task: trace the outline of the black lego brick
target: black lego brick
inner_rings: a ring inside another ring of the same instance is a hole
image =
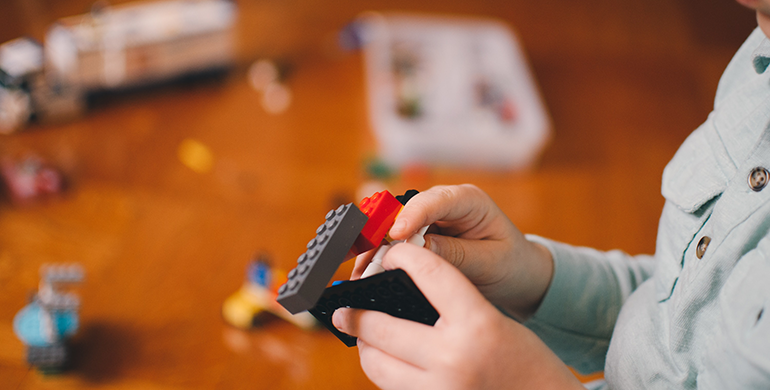
[[[326,289],[315,307],[308,311],[348,347],[356,346],[356,338],[341,332],[335,328],[331,321],[332,314],[337,308],[344,307],[380,311],[395,317],[414,321],[433,326],[439,318],[439,314],[427,300],[405,271],[396,269],[371,276],[367,278],[353,281],[347,281]]]
[[[341,263],[345,261],[347,254],[369,218],[351,202],[327,213],[326,220],[316,231],[316,236],[307,245],[307,251],[298,258],[298,264],[288,275],[288,281],[279,290],[277,301],[290,312],[294,314],[310,309],[314,306]]]
[[[414,189],[409,189],[411,190],[407,190],[404,194],[394,197],[403,205],[406,205],[408,201],[412,199],[413,197],[419,193],[420,192]]]

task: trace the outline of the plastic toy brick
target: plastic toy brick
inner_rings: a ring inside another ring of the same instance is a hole
[[[411,190],[407,190],[404,194],[396,196],[396,199],[403,205],[407,205],[405,204],[420,192],[414,189],[409,189]]]
[[[68,354],[67,347],[63,344],[55,344],[43,347],[31,346],[26,349],[26,356],[27,364],[37,368],[45,372],[49,371],[54,371],[65,368],[65,367],[68,362]]]
[[[298,258],[298,265],[289,273],[287,283],[279,288],[277,300],[283,307],[293,314],[312,308],[322,294],[326,286],[341,263],[354,256],[350,251],[356,239],[368,220],[367,216],[351,203],[329,212],[326,216],[326,220],[316,231],[317,236],[307,244],[307,251]]]
[[[389,191],[382,191],[375,194],[362,200],[359,205],[360,210],[368,216],[368,220],[354,244],[352,251],[357,255],[378,247],[394,223],[397,215],[403,206]]]
[[[398,318],[407,319],[433,326],[439,317],[438,313],[419,290],[405,271],[397,269],[388,271],[363,279],[349,281],[327,288],[315,307],[310,310],[311,314],[345,344],[349,347],[356,346],[356,338],[341,332],[335,328],[331,321],[332,314],[337,308],[344,307],[380,311]]]

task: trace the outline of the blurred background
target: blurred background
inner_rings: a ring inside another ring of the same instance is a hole
[[[521,230],[574,244],[652,254],[663,200],[659,190],[662,170],[686,136],[708,116],[721,72],[756,24],[753,13],[732,1],[663,0],[519,1],[356,1],[244,0],[233,2],[234,18],[225,30],[233,34],[199,47],[223,49],[224,65],[211,74],[134,88],[101,88],[72,115],[37,115],[34,121],[0,137],[0,157],[4,162],[4,196],[0,202],[0,389],[152,388],[374,389],[359,367],[358,355],[325,330],[305,330],[271,315],[261,317],[259,326],[245,330],[229,325],[222,316],[222,303],[243,286],[248,264],[256,253],[264,254],[275,269],[289,271],[328,210],[385,187],[395,194],[410,188],[423,190],[437,184],[474,183],[489,193]],[[550,140],[525,169],[487,169],[448,164],[418,164],[389,168],[377,161],[377,142],[367,104],[367,79],[363,53],[339,35],[363,11],[397,11],[422,15],[487,18],[505,23],[515,31],[550,122]],[[14,335],[13,320],[39,286],[41,264],[79,263],[86,276],[74,290],[80,298],[79,330],[71,340],[69,371],[47,376],[27,365],[24,344]],[[7,0],[0,3],[0,43],[27,36],[44,44],[51,26],[70,26],[73,15],[103,15],[109,5],[85,0]],[[13,193],[13,177],[46,166],[49,195],[26,198]],[[266,77],[280,85],[276,96],[258,82]],[[66,92],[58,83],[42,99]],[[348,277],[352,263],[340,268],[337,279]],[[28,82],[18,88],[34,89],[37,84]]]

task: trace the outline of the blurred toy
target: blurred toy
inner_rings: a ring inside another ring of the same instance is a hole
[[[6,134],[23,125],[33,116],[33,104],[30,94],[36,79],[41,73],[43,68],[42,47],[39,43],[29,38],[18,38],[0,45],[0,133]]]
[[[401,45],[394,44],[393,49],[392,68],[393,82],[395,91],[396,109],[397,113],[402,117],[408,119],[412,119],[419,118],[424,112],[422,92],[423,88],[420,84],[421,79],[420,70],[420,66],[423,61],[419,58],[419,51],[402,43]]]
[[[485,79],[481,78],[476,82],[477,102],[477,106],[490,110],[495,113],[501,123],[511,124],[515,122],[518,114],[516,106],[511,97],[506,95],[499,84],[492,83]]]
[[[62,192],[64,188],[64,180],[61,173],[55,168],[37,156],[31,155],[19,161],[14,161],[7,158],[0,161],[0,175],[8,189],[10,197],[13,202],[21,204],[29,202]]]
[[[177,151],[177,155],[180,161],[186,166],[196,172],[202,174],[210,172],[214,165],[214,157],[209,147],[199,141],[189,138],[185,138],[180,144]]]
[[[388,165],[399,168],[414,164],[506,169],[525,168],[533,163],[549,138],[550,130],[549,120],[522,51],[512,31],[500,22],[475,18],[447,18],[374,13],[369,12],[356,19],[340,32],[340,45],[348,49],[363,48],[370,121],[378,142],[379,155]]]
[[[77,331],[79,324],[78,312],[80,304],[79,298],[73,293],[66,292],[62,289],[68,286],[82,282],[84,278],[84,270],[78,265],[51,265],[40,267],[41,279],[39,289],[30,303],[17,313],[13,322],[14,332],[26,347],[26,359],[28,364],[44,373],[55,373],[65,368],[69,358],[68,341]]]
[[[311,329],[317,325],[316,320],[308,313],[291,314],[276,302],[277,290],[286,280],[286,275],[273,269],[270,265],[266,256],[262,254],[257,256],[247,265],[246,280],[240,289],[225,300],[222,309],[222,313],[226,322],[240,329],[248,329],[253,327],[258,320],[260,313],[267,311],[292,323],[303,329]]]
[[[284,64],[280,68],[278,63],[267,59],[260,59],[252,64],[248,71],[248,78],[250,86],[256,91],[262,94],[261,103],[266,112],[276,115],[285,112],[291,104],[292,98],[292,94],[285,82],[286,78],[291,69]]]
[[[24,37],[0,45],[0,133],[10,133],[21,127],[30,119],[57,120],[77,115],[85,109],[89,97],[185,78],[191,76],[225,71],[233,66],[235,54],[234,26],[236,11],[235,3],[228,0],[167,0],[107,6],[95,6],[91,13],[60,19],[48,30],[44,46]]]

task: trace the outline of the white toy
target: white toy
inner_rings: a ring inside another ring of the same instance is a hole
[[[363,45],[370,119],[377,139],[380,156],[387,164],[398,168],[412,164],[447,165],[467,167],[515,169],[531,166],[550,136],[550,123],[522,51],[512,31],[500,22],[481,19],[439,18],[368,13],[353,23],[357,41]]]

